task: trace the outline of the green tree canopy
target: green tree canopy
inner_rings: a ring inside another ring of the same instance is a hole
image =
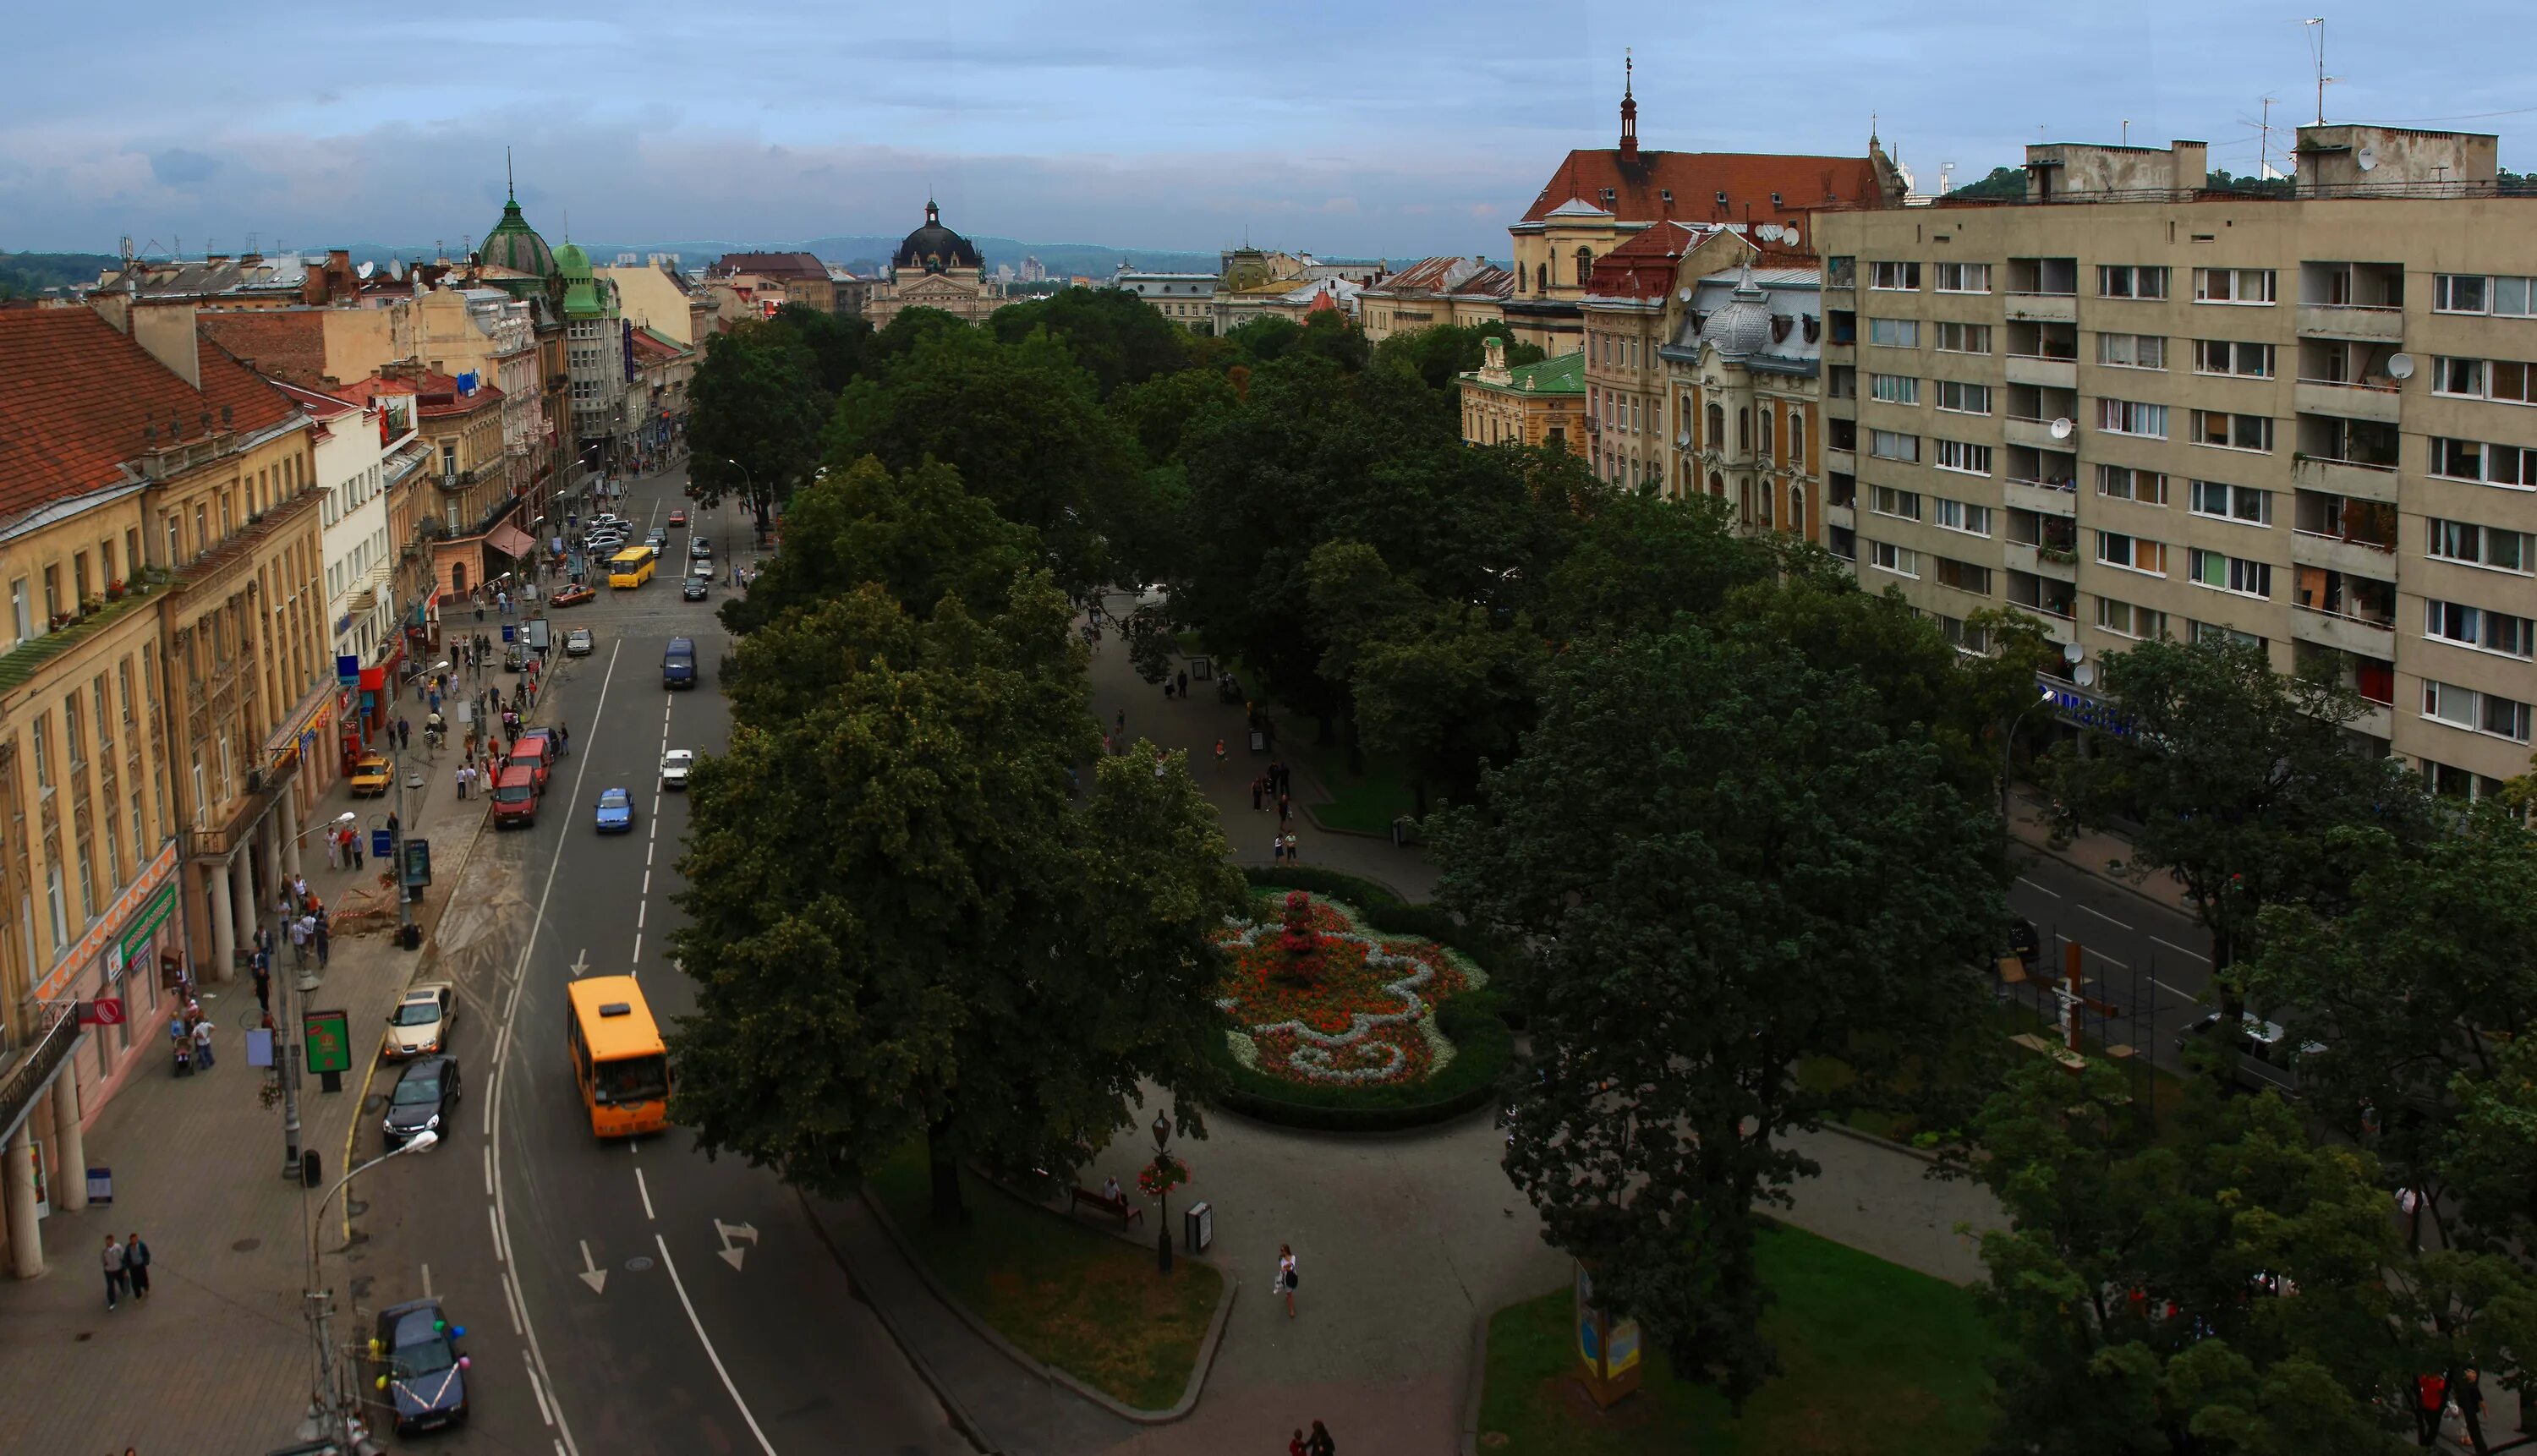
[[[771,321],[796,333],[810,349],[816,362],[815,376],[822,392],[833,398],[864,368],[873,350],[874,328],[868,320],[858,315],[841,315],[790,301],[777,309]]]
[[[1442,325],[1391,335],[1373,348],[1372,361],[1375,366],[1403,369],[1418,376],[1431,390],[1454,391],[1459,374],[1479,369],[1484,361],[1484,340],[1493,337],[1506,341],[1508,365],[1514,366],[1541,362],[1547,355],[1537,345],[1516,341],[1512,328],[1500,320],[1469,326]]]
[[[871,457],[829,466],[789,504],[783,548],[765,563],[748,595],[726,601],[719,615],[734,632],[748,632],[792,611],[810,608],[874,583],[919,617],[926,616],[946,594],[990,615],[1002,609],[1012,582],[1038,564],[1040,552],[1035,533],[1001,518],[991,503],[966,492],[955,468],[931,461],[895,474]]]
[[[1189,336],[1137,294],[1118,288],[1070,287],[1046,299],[1006,305],[992,313],[987,326],[1003,343],[1019,344],[1042,329],[1066,348],[1077,365],[1093,377],[1104,401],[1125,389],[1183,369],[1190,360]]]
[[[828,399],[818,386],[819,359],[796,329],[769,321],[748,321],[709,339],[690,385],[690,479],[708,506],[730,495],[748,502],[763,531],[773,511],[813,465]]]

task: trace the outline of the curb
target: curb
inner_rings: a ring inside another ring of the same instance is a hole
[[[1480,1456],[1478,1446],[1480,1416],[1485,1387],[1489,1327],[1495,1311],[1480,1311],[1475,1314],[1463,1411],[1461,1450],[1464,1456]]]
[[[1937,1156],[1882,1136],[1866,1132],[1835,1120],[1828,1119],[1822,1123],[1823,1129],[1865,1144],[1912,1158],[1935,1168],[1941,1163]]]
[[[795,1187],[794,1192],[820,1242],[847,1276],[857,1298],[873,1312],[896,1347],[939,1402],[951,1424],[981,1456],[1001,1456],[1000,1450],[929,1361],[905,1336],[885,1307],[870,1297],[864,1280],[855,1270],[850,1259],[832,1237],[805,1192]]]
[[[2160,897],[2118,875],[2109,873],[2104,865],[2092,865],[2064,851],[2056,851],[2044,844],[2016,836],[2017,847],[2030,855],[2049,857],[2092,879],[2127,894],[2163,911],[2193,920],[2196,914],[2189,908]]]
[[[1216,1355],[1241,1286],[1239,1280],[1225,1275],[1226,1289],[1202,1342],[1201,1352],[1181,1399],[1162,1412],[1133,1408],[1093,1388],[1065,1371],[1037,1360],[989,1327],[939,1282],[909,1244],[891,1218],[867,1186],[858,1193],[878,1224],[931,1294],[965,1325],[1025,1371],[1064,1387],[1125,1420],[1143,1425],[1169,1424],[1186,1418],[1195,1407]]]

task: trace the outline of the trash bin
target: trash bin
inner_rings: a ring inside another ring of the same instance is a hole
[[[1210,1246],[1212,1234],[1212,1211],[1210,1202],[1201,1201],[1191,1204],[1184,1212],[1184,1239],[1187,1250],[1192,1253],[1203,1252]]]

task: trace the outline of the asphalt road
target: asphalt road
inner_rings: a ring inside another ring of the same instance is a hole
[[[430,1290],[468,1329],[476,1416],[469,1429],[406,1443],[455,1451],[600,1453],[962,1453],[969,1449],[849,1284],[792,1195],[770,1172],[701,1156],[683,1131],[613,1143],[592,1137],[565,1056],[566,981],[580,975],[634,973],[663,1024],[692,1007],[692,985],[667,955],[686,813],[683,793],[659,791],[658,764],[666,746],[718,751],[728,737],[728,708],[714,682],[727,640],[707,603],[683,602],[669,559],[648,586],[551,613],[557,632],[588,625],[598,638],[592,657],[555,660],[544,703],[573,733],[533,828],[488,833],[442,930],[438,974],[458,981],[464,1012],[454,1041],[469,1090],[443,1145],[366,1174],[355,1228],[368,1284],[356,1298],[369,1309]],[[677,476],[637,482],[615,508],[642,528],[685,505]],[[663,649],[674,634],[697,638],[702,680],[693,690],[667,692],[659,676]],[[591,810],[606,788],[628,789],[638,813],[633,834],[599,837]],[[748,539],[742,513],[727,505],[702,524],[719,548]],[[378,1151],[375,1113],[364,1115],[358,1157]],[[674,529],[670,550],[683,556],[688,533]]]
[[[2156,1065],[2172,1071],[2183,1070],[2175,1045],[2176,1035],[2213,1005],[2210,938],[2193,919],[2099,875],[2091,874],[2047,854],[2020,848],[2022,866],[2010,889],[2011,908],[2035,923],[2043,951],[2038,976],[2059,976],[2067,943],[2081,947],[2084,994],[2093,1004],[2082,1030],[2105,1043],[2151,1046]],[[2020,991],[2024,999],[2057,1016],[2055,997]]]

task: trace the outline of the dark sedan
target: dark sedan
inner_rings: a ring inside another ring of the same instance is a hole
[[[368,1355],[380,1368],[374,1383],[393,1406],[398,1434],[409,1434],[463,1424],[470,1413],[465,1376],[472,1363],[456,1344],[466,1333],[464,1327],[448,1324],[439,1299],[427,1298],[394,1305],[379,1312]]]
[[[455,1111],[463,1093],[461,1072],[455,1058],[445,1054],[417,1059],[406,1066],[391,1095],[383,1124],[384,1141],[389,1148],[399,1147],[418,1134],[428,1129],[445,1137],[444,1124],[454,1131]]]

